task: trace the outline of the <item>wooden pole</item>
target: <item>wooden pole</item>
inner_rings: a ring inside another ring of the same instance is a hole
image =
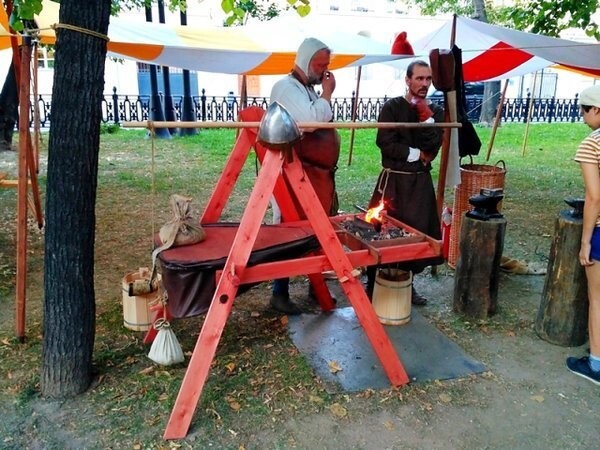
[[[246,108],[247,106],[248,95],[247,94],[247,75],[243,74],[242,77],[241,89],[240,98],[240,104],[241,108]]]
[[[438,181],[437,196],[437,203],[436,205],[438,213],[441,216],[443,206],[447,171],[450,147],[451,139],[451,128],[444,131],[440,160],[440,165]],[[454,90],[454,95],[453,97],[446,92],[444,93],[445,101],[445,115],[444,121],[456,120],[457,113],[456,110],[456,94]],[[457,16],[454,13],[453,18],[450,42],[450,49],[454,46],[455,41]]]
[[[19,88],[19,107],[20,111],[19,126],[18,186],[17,195],[17,252],[16,275],[15,333],[19,341],[24,341],[25,329],[26,295],[27,265],[27,203],[28,195],[27,162],[29,127],[29,108],[30,82],[29,78],[31,57],[31,40],[29,36],[23,36],[21,54],[21,64],[20,68],[21,78]]]
[[[359,66],[357,73],[357,80],[355,94],[351,116],[351,121],[356,123],[357,109],[357,105],[359,97],[359,90],[362,70],[362,66]],[[350,143],[348,161],[348,165],[350,165],[352,160],[353,149],[355,134],[355,128],[351,128]]]
[[[33,123],[34,133],[33,144],[32,146],[35,164],[35,173],[39,173],[39,153],[40,131],[40,115],[38,99],[38,46],[37,42],[34,42],[33,51],[33,62],[32,73],[33,87],[32,85],[34,102],[33,105]]]
[[[298,128],[330,128],[339,129],[394,128],[460,128],[462,124],[454,122],[430,123],[394,122],[361,122],[357,123],[347,122],[309,122],[297,122]],[[166,128],[173,127],[174,123],[180,128],[260,128],[260,122],[225,122],[207,121],[179,122],[157,121],[143,121],[135,122],[127,121],[120,124],[125,128],[144,128],[151,129]]]
[[[534,75],[533,89],[530,100],[525,131],[522,146],[522,156],[525,156],[526,145],[527,143],[532,113],[535,96],[535,92],[537,81],[537,71]]]
[[[503,105],[507,88],[509,81],[510,80],[506,79],[501,95],[495,118],[492,129],[486,159],[486,161],[489,161],[497,129],[499,125],[501,118]]]

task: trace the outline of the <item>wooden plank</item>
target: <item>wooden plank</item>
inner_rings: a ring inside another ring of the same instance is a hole
[[[0,187],[7,188],[18,188],[19,182],[19,180],[5,179],[0,179]],[[31,186],[31,184],[30,180],[29,182],[28,180],[27,185]]]
[[[366,129],[375,128],[379,129],[384,128],[390,129],[397,128],[458,128],[462,127],[462,123],[456,122],[423,123],[405,122],[319,122],[310,121],[296,123],[300,129],[330,128],[337,129]],[[137,122],[129,121],[121,122],[121,126],[125,128],[146,128],[150,129],[163,128],[230,128],[234,129],[247,128],[259,128],[261,122],[229,122],[207,121],[195,121],[191,122],[179,121],[141,121]]]

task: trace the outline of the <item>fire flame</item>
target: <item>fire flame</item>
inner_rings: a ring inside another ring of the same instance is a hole
[[[365,215],[365,221],[370,223],[374,220],[380,222],[382,221],[382,217],[381,217],[380,213],[384,208],[384,204],[382,199],[379,204],[376,207],[368,209],[367,213]]]

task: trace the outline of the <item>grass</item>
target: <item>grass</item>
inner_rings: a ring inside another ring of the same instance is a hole
[[[124,448],[166,448],[161,436],[185,371],[185,364],[169,367],[154,366],[146,356],[149,349],[142,344],[143,333],[129,331],[122,326],[121,277],[138,267],[150,265],[151,235],[170,218],[169,197],[173,192],[191,196],[198,211],[205,205],[235,140],[235,130],[204,130],[196,135],[165,140],[150,140],[144,131],[120,131],[102,135],[99,163],[96,258],[97,329],[94,359],[100,378],[97,386],[79,398],[61,402],[61,409],[71,411],[72,423],[59,422],[58,426],[79,428],[82,442],[98,448],[114,447],[116,441]],[[264,310],[264,299],[269,289],[263,284],[254,298],[237,303],[222,337],[192,426],[195,431],[190,446],[201,449],[209,445],[231,448],[250,439],[255,428],[273,428],[297,412],[307,414],[326,411],[337,403],[347,403],[345,396],[328,394],[287,336],[285,320]],[[532,124],[524,157],[522,148],[526,127],[521,124],[506,124],[498,130],[489,163],[485,158],[491,129],[476,128],[484,145],[474,163],[491,164],[504,160],[507,170],[503,211],[508,223],[504,252],[516,258],[542,260],[548,251],[557,212],[566,208],[563,198],[581,196],[583,192],[579,168],[572,160],[577,145],[589,131],[584,124]],[[0,194],[0,305],[4,318],[0,323],[0,398],[23,418],[36,413],[39,403],[37,382],[41,355],[41,320],[43,235],[30,226],[27,340],[23,345],[12,339],[12,308],[15,280],[15,191],[4,189]],[[355,212],[354,205],[367,205],[380,169],[380,158],[373,130],[357,130],[351,162],[348,166],[350,132],[342,129],[342,152],[336,177],[342,211]],[[256,160],[250,155],[223,216],[226,221],[239,219],[256,176]],[[375,393],[361,393],[353,398],[365,403],[371,394],[378,402],[416,400],[426,409],[429,402],[422,387],[409,386],[401,392],[394,390]],[[203,317],[177,321],[174,326],[183,349],[193,349]],[[496,327],[488,324],[446,319],[444,326],[458,333],[494,332]],[[498,321],[508,327],[523,327],[518,309],[500,311]],[[439,389],[433,385],[425,389],[439,395]],[[452,189],[446,190],[446,200],[452,202]],[[46,436],[48,447],[58,438]],[[20,436],[9,442],[17,449]],[[46,177],[42,169],[40,180],[43,187]],[[467,389],[457,382],[456,391]],[[12,156],[0,154],[4,161]]]

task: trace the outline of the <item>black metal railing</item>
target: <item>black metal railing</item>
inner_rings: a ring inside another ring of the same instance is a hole
[[[533,122],[575,122],[581,120],[577,95],[573,99],[539,98],[533,99],[528,95],[522,98],[509,98],[504,101],[501,118],[505,122],[526,122],[528,119]],[[128,121],[148,121],[151,117],[151,97],[147,95],[119,95],[114,87],[113,94],[102,98],[102,122],[106,124],[116,124]],[[192,97],[193,117],[198,121],[237,121],[239,111],[241,107],[240,98],[232,96],[208,96],[202,89],[202,95]],[[382,106],[389,97],[362,97],[357,100],[356,109],[356,120],[360,122],[376,121]],[[338,97],[333,99],[334,121],[351,121],[355,97]],[[39,109],[41,127],[46,128],[50,125],[51,96],[43,94],[34,99]],[[478,96],[467,98],[467,112],[471,122],[478,122],[481,111],[482,98]],[[246,106],[258,106],[266,110],[270,102],[268,97],[248,97]],[[176,119],[181,120],[183,96],[172,96]],[[435,98],[434,103],[443,104],[443,100]],[[161,105],[164,101],[161,95]]]

